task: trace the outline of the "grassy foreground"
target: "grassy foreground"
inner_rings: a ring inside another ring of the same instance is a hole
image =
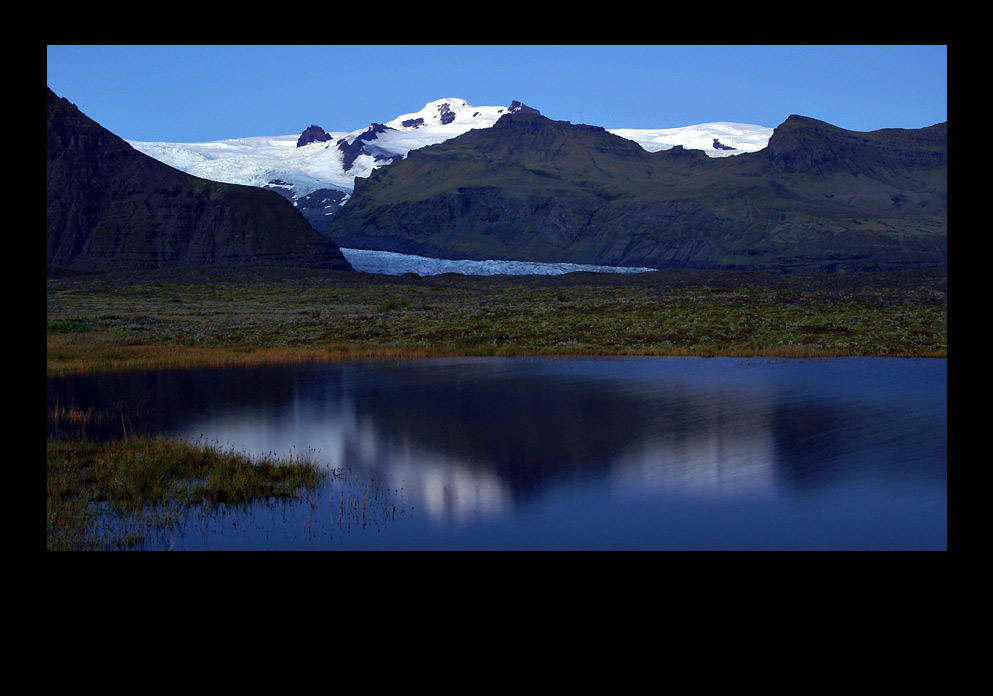
[[[782,275],[750,272],[666,271],[634,275],[581,273],[547,277],[388,276],[282,268],[212,268],[49,277],[47,287],[47,373],[221,364],[472,355],[667,355],[809,357],[860,356],[947,357],[947,274],[944,270],[859,274]]]
[[[209,445],[184,443],[161,437],[129,435],[122,420],[120,437],[92,441],[85,432],[94,425],[115,421],[115,414],[59,406],[49,411],[49,437],[47,443],[47,549],[52,550],[96,550],[144,548],[150,534],[159,532],[189,516],[194,509],[209,511],[221,503],[237,505],[268,498],[293,498],[321,483],[329,474],[308,457],[258,459]]]

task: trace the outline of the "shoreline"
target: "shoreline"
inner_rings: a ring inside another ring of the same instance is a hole
[[[588,351],[578,352],[529,352],[505,350],[491,352],[466,350],[452,351],[441,349],[388,349],[384,350],[343,348],[307,348],[291,350],[276,350],[258,349],[245,352],[231,349],[195,350],[188,351],[171,349],[164,355],[150,346],[142,346],[108,362],[104,356],[89,357],[83,351],[55,364],[49,359],[47,375],[52,377],[103,372],[107,373],[144,370],[194,369],[233,366],[250,366],[392,360],[425,360],[443,358],[484,357],[504,358],[513,357],[537,357],[571,359],[594,358],[698,357],[709,358],[830,359],[857,357],[866,358],[948,359],[946,350],[923,353],[854,353],[823,349],[812,349],[800,344],[747,351],[706,347],[698,351],[687,350],[610,353]]]

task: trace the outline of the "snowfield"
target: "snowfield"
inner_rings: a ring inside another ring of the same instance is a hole
[[[676,128],[660,129],[607,129],[611,133],[638,142],[646,151],[653,152],[670,149],[676,145],[681,145],[687,149],[698,149],[713,157],[724,157],[761,150],[766,147],[774,129],[755,125],[724,122],[710,123]],[[715,139],[724,147],[735,148],[732,150],[714,148]]]
[[[346,133],[330,133],[332,140],[308,145],[299,149],[296,145],[300,135],[265,136],[201,143],[170,143],[127,141],[137,150],[175,168],[198,177],[218,182],[262,187],[276,180],[289,183],[297,196],[302,196],[321,188],[335,188],[351,192],[355,173],[346,173],[343,169],[343,155],[334,145]]]

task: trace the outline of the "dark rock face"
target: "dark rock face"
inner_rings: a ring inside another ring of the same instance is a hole
[[[508,109],[508,113],[541,114],[538,110],[528,106],[517,100],[513,100]]]
[[[765,150],[720,159],[680,147],[652,153],[601,128],[556,121],[522,110],[504,115],[492,128],[473,130],[432,147],[411,151],[407,158],[356,182],[351,199],[335,217],[328,234],[341,245],[449,258],[534,260],[664,268],[726,268],[787,271],[860,271],[947,267],[947,166],[946,123],[910,132],[896,129],[856,134],[810,119],[793,116],[777,129]]]
[[[352,167],[356,158],[361,154],[372,154],[380,161],[393,160],[401,157],[400,155],[386,154],[369,149],[368,145],[377,139],[379,134],[394,130],[382,124],[373,123],[369,128],[358,136],[350,143],[344,138],[339,139],[336,144],[338,148],[343,154],[343,171],[349,171]]]
[[[424,119],[421,117],[414,119],[408,119],[403,121],[401,125],[406,128],[410,128],[411,127],[416,128],[424,125]]]
[[[737,149],[733,147],[721,144],[716,137],[713,141],[713,148],[718,150],[733,151]]]
[[[301,147],[314,142],[323,142],[331,140],[331,136],[324,131],[320,126],[312,125],[303,131],[297,142],[297,147]]]
[[[455,113],[451,111],[450,106],[446,103],[444,103],[439,106],[440,123],[444,125],[449,124],[455,120]]]
[[[882,169],[905,170],[920,168],[931,169],[947,167],[947,124],[943,123],[921,129],[886,129],[870,132],[848,131],[815,119],[792,115],[774,131],[765,152],[768,162],[774,169],[790,173],[822,173],[842,171],[853,175],[876,176]]]
[[[341,270],[352,270],[336,245],[312,229],[287,200],[270,190],[212,182],[188,175],[143,154],[81,113],[74,105],[48,90],[47,102],[47,261],[49,267],[88,270],[116,268],[170,268],[221,265],[263,264],[304,266]]]
[[[297,209],[312,227],[319,232],[326,234],[330,227],[333,216],[341,207],[348,194],[340,190],[334,189],[320,189],[298,198],[295,202]]]

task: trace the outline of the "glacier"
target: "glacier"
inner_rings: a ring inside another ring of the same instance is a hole
[[[548,263],[510,260],[449,260],[383,251],[341,248],[342,253],[356,271],[388,275],[401,275],[409,273],[425,276],[453,273],[468,275],[558,275],[575,272],[620,273],[639,273],[657,270],[653,268],[621,267],[566,263]]]

